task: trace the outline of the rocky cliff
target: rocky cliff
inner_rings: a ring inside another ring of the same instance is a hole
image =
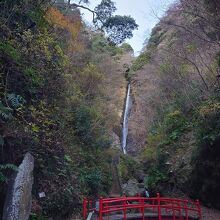
[[[217,200],[210,197],[209,194],[218,188],[219,177],[218,173],[217,154],[213,155],[210,147],[215,148],[219,136],[219,54],[220,48],[218,23],[220,15],[220,5],[218,1],[192,1],[184,0],[179,3],[173,5],[152,31],[151,35],[143,51],[133,64],[131,71],[133,103],[129,124],[129,135],[128,144],[130,151],[136,154],[143,163],[148,176],[147,183],[153,191],[162,191],[163,193],[184,192],[201,199],[205,202],[219,207]],[[209,175],[202,170],[215,170],[217,175]],[[203,158],[206,151],[207,158]],[[195,190],[198,185],[197,194]]]

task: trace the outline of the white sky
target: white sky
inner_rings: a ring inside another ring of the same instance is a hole
[[[150,34],[153,27],[158,23],[158,19],[157,16],[161,17],[164,13],[169,7],[172,3],[176,2],[176,0],[111,0],[116,3],[117,10],[114,14],[125,15],[131,15],[136,21],[136,22],[139,26],[138,30],[134,31],[134,35],[133,38],[126,41],[127,42],[132,46],[135,52],[135,55],[138,55],[141,50],[143,46],[143,44],[146,38],[148,38]],[[92,14],[85,10],[82,11],[84,19],[88,21],[92,21]],[[100,3],[100,0],[91,0],[91,2],[89,6],[93,10],[95,6]]]

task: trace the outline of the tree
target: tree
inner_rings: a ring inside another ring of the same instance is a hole
[[[113,14],[116,10],[115,4],[110,0],[102,0],[102,1],[99,5],[95,7],[94,12],[96,13],[96,17],[94,21],[97,26],[102,28],[107,20],[111,17],[112,17]]]
[[[138,28],[138,26],[133,18],[129,16],[123,16],[118,15],[111,17],[106,21],[104,25],[104,29],[105,29],[107,34],[110,41],[116,44],[120,44],[121,43],[126,39],[129,39],[134,36],[133,35],[132,31]]]
[[[133,18],[129,16],[123,16],[117,15],[113,16],[113,14],[116,10],[115,4],[110,0],[102,0],[102,1],[94,10],[96,17],[94,21],[97,27],[106,32],[108,36],[108,39],[114,44],[118,44],[122,43],[125,39],[130,38],[133,36],[132,31],[138,28],[138,26]]]
[[[133,53],[134,51],[130,44],[126,43],[124,43],[119,47],[125,52],[129,52]]]
[[[133,36],[133,31],[138,28],[138,26],[135,21],[131,16],[123,16],[117,15],[113,16],[113,14],[116,10],[115,3],[110,0],[102,0],[100,4],[93,10],[80,3],[88,3],[88,1],[80,1],[79,4],[74,3],[70,3],[70,0],[68,0],[67,7],[67,8],[71,9],[78,8],[82,8],[87,10],[93,13],[93,23],[95,24],[96,28],[101,30],[105,32],[108,36],[108,39],[114,44],[118,44],[122,43],[125,39],[130,38]]]

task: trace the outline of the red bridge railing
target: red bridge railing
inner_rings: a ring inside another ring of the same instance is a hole
[[[97,201],[92,201],[85,198],[83,202],[83,219],[85,220],[89,212],[93,211],[97,213],[99,220],[103,220],[104,217],[109,216],[113,216],[117,214],[123,214],[123,219],[126,220],[126,217],[132,213],[130,212],[140,213],[139,219],[145,220],[148,215],[148,219],[157,217],[158,220],[166,220],[170,219],[174,220],[179,219],[188,220],[197,219],[201,220],[202,218],[201,213],[201,209],[200,204],[198,200],[194,201],[172,198],[164,198],[157,194],[157,197],[152,198],[136,197],[130,197],[108,198],[101,198]]]

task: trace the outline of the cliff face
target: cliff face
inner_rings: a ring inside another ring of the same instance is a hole
[[[127,85],[128,83],[125,76],[126,72],[126,71],[131,64],[132,60],[134,59],[129,52],[124,54],[116,57],[110,61],[106,62],[100,62],[99,66],[100,65],[102,69],[105,69],[105,78],[103,83],[104,85],[104,93],[106,97],[105,102],[103,103],[105,106],[106,111],[106,115],[110,115],[113,114],[108,123],[112,130],[118,137],[119,139],[121,136],[123,111],[124,109],[126,95],[127,89]]]
[[[142,149],[146,145],[147,141],[147,134],[152,123],[155,115],[154,103],[160,99],[156,92],[159,90],[158,78],[157,73],[155,68],[152,64],[148,64],[141,70],[137,71],[132,79],[131,85],[132,91],[132,108],[130,114],[129,123],[128,142],[127,147],[129,152],[133,154]]]
[[[220,5],[218,1],[192,1],[184,0],[170,8],[153,30],[147,44],[142,53],[133,64],[131,69],[133,104],[129,122],[129,137],[128,144],[130,151],[135,153],[143,163],[149,176],[147,183],[152,191],[162,191],[166,193],[181,190],[204,201],[219,207],[219,202],[209,197],[209,193],[218,187],[219,175],[208,176],[202,170],[212,169],[219,173],[216,161],[219,156],[211,153],[210,146],[215,147],[219,137],[219,58],[220,44],[219,37],[220,31],[218,25],[220,14]],[[204,152],[208,154],[204,160]],[[199,190],[195,190],[199,184]]]
[[[186,107],[186,111],[190,110],[194,105],[191,95],[198,96],[198,101],[209,96],[211,87],[215,84],[216,64],[216,55],[219,50],[218,31],[215,27],[208,23],[208,19],[211,21],[210,14],[205,15],[209,18],[199,18],[205,11],[205,3],[201,4],[200,9],[197,1],[192,2],[182,1],[182,3],[174,5],[168,10],[166,14],[155,27],[148,42],[139,58],[133,63],[132,78],[133,107],[132,109],[129,123],[129,144],[130,148],[134,147],[139,149],[144,147],[147,142],[147,135],[154,122],[160,120],[158,111],[177,97],[183,96],[182,104]],[[195,8],[202,11],[192,14]]]

